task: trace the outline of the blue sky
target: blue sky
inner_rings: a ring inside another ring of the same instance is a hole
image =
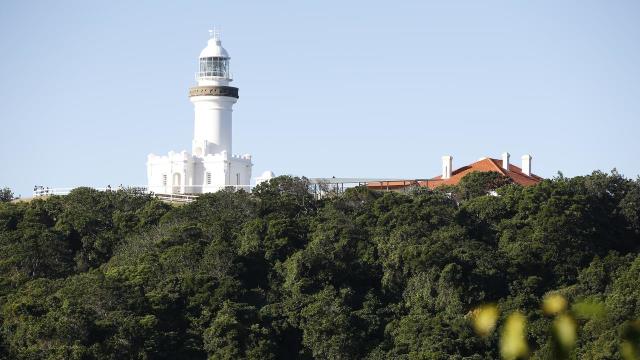
[[[210,27],[221,28],[223,44],[231,54],[231,66],[241,95],[234,112],[234,153],[253,153],[254,176],[269,168],[278,174],[348,177],[421,178],[439,175],[441,155],[453,154],[455,168],[487,155],[495,157],[508,150],[517,164],[522,153],[532,153],[534,173],[550,178],[561,170],[567,177],[616,168],[630,178],[640,174],[640,1],[348,1],[14,1],[0,3],[0,187],[8,186],[27,196],[35,183],[48,186],[146,184],[146,155],[190,148],[193,129],[193,110],[186,93],[193,82],[199,52],[206,44]]]

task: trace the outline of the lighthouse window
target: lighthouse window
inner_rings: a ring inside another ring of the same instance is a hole
[[[208,57],[204,58],[200,58],[200,77],[228,77],[228,67],[229,63],[227,58],[219,57]]]
[[[206,175],[206,183],[207,185],[211,185],[211,172],[207,172]]]

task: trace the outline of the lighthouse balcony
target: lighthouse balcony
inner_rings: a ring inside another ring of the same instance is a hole
[[[198,81],[208,80],[209,81],[232,81],[233,77],[232,73],[228,72],[210,71],[195,72],[195,80]]]

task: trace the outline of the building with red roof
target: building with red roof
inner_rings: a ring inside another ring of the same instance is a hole
[[[508,177],[515,183],[524,186],[530,186],[541,182],[543,178],[531,172],[531,156],[527,154],[522,156],[522,166],[519,167],[510,163],[510,153],[504,153],[501,160],[487,157],[482,158],[475,162],[453,170],[453,157],[448,155],[442,157],[442,174],[430,179],[401,180],[368,182],[367,187],[371,189],[382,190],[397,190],[409,187],[427,187],[431,189],[445,185],[456,185],[466,175],[472,172],[496,172]]]

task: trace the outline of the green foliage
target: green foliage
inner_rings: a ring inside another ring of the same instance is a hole
[[[458,198],[464,200],[468,200],[477,197],[487,195],[488,193],[506,185],[514,183],[510,178],[499,173],[491,171],[492,172],[472,172],[464,176],[454,188],[454,191]]]
[[[6,187],[2,188],[0,188],[0,202],[9,202],[13,200],[14,198],[14,194],[10,188]]]
[[[490,318],[505,325],[507,315],[516,312],[526,324],[527,339],[517,338],[515,349],[526,349],[532,359],[566,358],[607,359],[637,355],[640,312],[640,181],[595,171],[591,176],[551,179],[531,187],[516,186],[497,174],[471,174],[456,187],[437,191],[421,190],[408,193],[376,192],[360,187],[317,200],[310,192],[308,179],[281,176],[258,186],[252,193],[224,191],[199,197],[194,203],[174,207],[131,189],[105,192],[80,187],[67,196],[27,202],[0,202],[0,359],[382,359],[498,359],[501,327],[478,336],[469,321],[480,304],[492,304],[502,312]],[[539,304],[548,293],[563,295],[570,305],[560,319],[574,318],[578,339],[562,338],[563,330],[575,324],[542,314]]]

